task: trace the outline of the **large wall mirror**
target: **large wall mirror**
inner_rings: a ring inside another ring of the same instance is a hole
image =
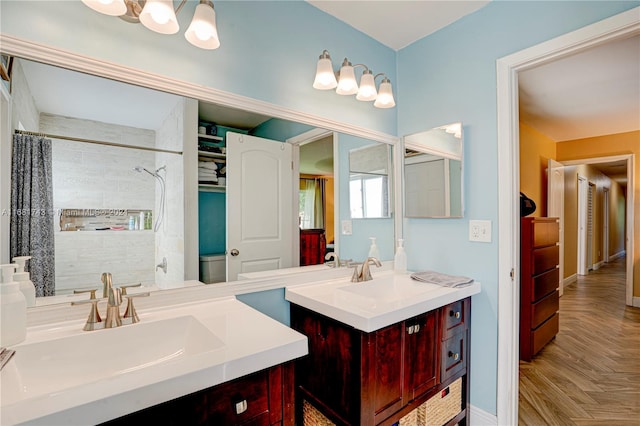
[[[359,254],[352,254],[349,239],[367,241],[371,230],[354,230],[354,235],[344,236],[344,247],[339,242],[341,235],[336,231],[340,222],[339,199],[349,196],[350,180],[348,174],[338,172],[338,164],[350,164],[348,151],[338,149],[341,133],[249,111],[214,104],[76,72],[16,57],[14,63],[11,92],[11,130],[24,130],[22,136],[51,138],[52,195],[53,231],[43,237],[53,241],[54,253],[49,262],[55,272],[47,295],[54,295],[57,300],[77,289],[99,288],[101,272],[112,272],[116,285],[140,283],[157,289],[172,288],[187,277],[189,266],[204,258],[226,261],[227,237],[225,210],[229,195],[225,190],[225,150],[221,148],[227,132],[286,142],[296,139],[299,169],[295,179],[323,180],[324,198],[313,206],[301,203],[300,216],[292,218],[291,229],[322,228],[325,232],[327,250],[337,250],[341,257],[357,259]],[[369,140],[367,145],[382,147],[388,154],[389,144]],[[4,179],[1,186],[3,197],[9,193],[11,182]],[[196,226],[197,243],[189,243],[187,235]],[[382,252],[394,253],[392,236],[389,248],[381,247]],[[291,263],[280,267],[298,266],[298,252]],[[393,236],[393,221],[388,222],[386,232]],[[314,208],[323,219],[309,217]],[[12,164],[3,156],[2,167]],[[291,181],[291,190],[300,183]],[[386,167],[387,181],[391,170]]]
[[[459,218],[464,216],[463,187],[463,135],[461,122],[456,122],[413,134],[404,137],[404,207],[405,217],[414,218]]]

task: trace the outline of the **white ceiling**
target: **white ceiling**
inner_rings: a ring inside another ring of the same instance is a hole
[[[557,142],[632,131],[640,130],[640,35],[626,39],[610,42],[571,56],[519,73],[520,119]]]
[[[399,50],[424,37],[485,6],[490,1],[486,0],[391,0],[374,1],[368,0],[306,0],[312,5],[344,22],[392,49]]]

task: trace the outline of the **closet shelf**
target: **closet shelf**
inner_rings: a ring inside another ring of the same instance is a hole
[[[199,191],[204,192],[224,192],[226,191],[226,187],[221,185],[209,184],[199,184]]]
[[[221,141],[225,140],[222,137],[213,135],[201,134],[203,133],[198,133],[198,138],[207,139],[212,140]]]
[[[205,151],[198,150],[198,156],[201,157],[214,158],[226,160],[226,154],[217,153]]]

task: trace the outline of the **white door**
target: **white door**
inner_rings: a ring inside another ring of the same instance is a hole
[[[559,221],[559,295],[563,296],[564,266],[564,179],[565,177],[563,164],[551,159],[548,162],[548,186],[547,217],[557,217]]]
[[[292,174],[292,149],[290,144],[231,132],[226,134],[227,160],[227,201],[226,205],[227,227],[226,235],[227,255],[227,281],[236,281],[238,273],[255,272],[284,268],[293,266],[293,231],[291,226],[293,209],[291,188]]]
[[[589,189],[587,178],[578,175],[578,248],[577,271],[579,275],[588,275],[587,262],[587,228],[588,206],[588,195]]]

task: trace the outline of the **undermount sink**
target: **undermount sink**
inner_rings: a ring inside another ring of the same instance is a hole
[[[224,347],[224,343],[206,327],[192,316],[182,316],[162,320],[79,334],[62,338],[22,345],[15,350],[14,363],[15,380],[3,380],[2,387],[3,405],[35,394],[46,394],[72,388],[89,383],[130,374],[157,366],[186,360],[197,355],[210,353]]]
[[[397,274],[392,271],[373,271],[375,277],[369,281],[353,283],[347,278],[321,281],[286,287],[285,298],[290,302],[327,316],[364,332],[372,332],[384,327],[437,308],[480,292],[480,284],[475,282],[468,286],[460,288],[449,288],[413,280],[408,273]]]
[[[418,296],[426,293],[443,292],[445,289],[436,285],[419,282],[409,279],[404,275],[401,276],[395,275],[381,277],[371,281],[355,283],[342,287],[336,288],[336,297],[339,302],[345,302],[354,304],[364,309],[375,309],[385,305],[390,306],[406,300],[411,300]]]

